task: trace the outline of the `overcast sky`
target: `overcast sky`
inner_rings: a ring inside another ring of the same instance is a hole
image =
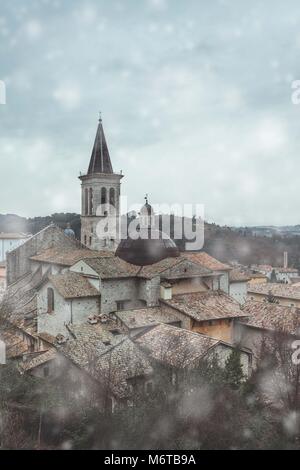
[[[204,203],[206,220],[222,224],[240,225],[253,224],[295,224],[300,222],[299,200],[300,148],[300,107],[291,103],[291,82],[300,78],[300,0],[289,1],[193,0],[0,0],[0,79],[5,82],[7,90],[7,105],[0,105],[0,154],[1,158],[0,213],[15,213],[26,216],[46,215],[58,211],[80,211],[80,185],[78,173],[87,169],[97,125],[98,111],[102,111],[104,127],[115,171],[124,170],[122,193],[127,195],[131,203],[143,202],[144,193],[148,191],[152,203]]]

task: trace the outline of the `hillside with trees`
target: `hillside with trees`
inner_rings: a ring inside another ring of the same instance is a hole
[[[205,223],[205,235],[204,250],[216,258],[224,262],[229,262],[236,261],[244,265],[257,264],[270,264],[274,266],[283,266],[283,255],[284,251],[288,251],[289,262],[289,266],[300,269],[300,236],[283,237],[279,235],[273,235],[272,237],[258,236],[254,236],[250,232],[243,230],[237,231],[229,227],[213,224]],[[75,232],[76,237],[80,239],[80,215],[73,213],[56,213],[51,215],[43,217],[26,218],[11,214],[3,215],[0,214],[0,232],[11,232],[36,233],[52,223],[55,223],[63,229],[70,223],[71,227]],[[175,241],[182,251],[184,245],[183,241]]]

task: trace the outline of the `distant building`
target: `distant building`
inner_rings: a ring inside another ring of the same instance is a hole
[[[288,342],[300,337],[300,331],[299,312],[298,308],[266,302],[252,300],[248,300],[245,305],[243,311],[246,317],[240,321],[235,323],[235,340],[243,347],[249,348],[253,353],[254,367],[260,359],[262,348],[267,337],[274,338],[278,337],[278,332],[285,335]]]
[[[242,272],[238,269],[232,269],[229,273],[229,293],[231,297],[232,297],[241,304],[242,304],[246,301],[247,297],[247,282],[251,279],[249,276]]]
[[[274,267],[270,265],[254,265],[253,264],[252,269],[265,275],[270,281],[272,277],[275,273],[276,278],[276,282],[288,284],[292,283],[292,279],[299,277],[298,270],[294,268],[290,268],[286,266],[280,267]]]
[[[296,307],[300,308],[300,288],[293,285],[289,285],[276,283],[268,283],[266,284],[248,285],[248,300],[255,300],[263,302],[267,302],[271,298],[274,303],[285,306]]]
[[[2,233],[1,231],[0,236],[0,262],[5,261],[6,257],[6,254],[11,251],[23,244],[31,235],[26,234],[22,233]]]
[[[254,272],[250,270],[251,271],[247,271],[247,274],[249,277],[248,285],[259,284],[264,284],[268,282],[268,277],[262,273]]]

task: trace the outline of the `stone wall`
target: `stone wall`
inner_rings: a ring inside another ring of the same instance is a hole
[[[156,306],[159,304],[160,292],[160,278],[161,277],[157,276],[151,279],[140,279],[139,282],[138,295],[139,299],[144,300],[144,301],[148,307]]]
[[[103,175],[95,174],[93,175],[87,175],[80,177],[82,184],[82,200],[81,223],[81,242],[91,249],[96,250],[107,250],[114,251],[117,247],[119,215],[120,181],[123,176],[116,174]],[[110,189],[114,189],[114,200],[116,228],[116,233],[112,236],[103,236],[98,237],[97,232],[97,226],[103,219],[104,214],[100,215],[100,209],[102,202],[102,189],[106,188],[106,202],[109,203],[109,197]],[[92,203],[90,206],[90,191],[92,191]]]
[[[96,315],[100,313],[99,302],[100,304],[100,297],[88,297],[76,299],[64,299],[54,288],[54,311],[51,313],[47,313],[47,291],[48,287],[53,287],[50,282],[44,284],[38,293],[37,298],[38,328],[38,333],[45,332],[54,336],[60,333],[68,337],[68,331],[65,325],[70,323],[79,324],[87,322],[88,317],[92,315]]]
[[[185,329],[190,330],[192,329],[192,322],[191,318],[184,314],[178,310],[167,305],[163,302],[161,302],[161,305],[163,309],[166,313],[170,313],[176,316],[181,323],[181,327]]]
[[[201,292],[205,292],[209,289],[208,288],[203,282],[203,278],[192,278],[188,279],[182,279],[175,281],[175,282],[172,287],[172,294],[176,295],[177,294],[192,293]]]
[[[124,301],[124,309],[133,309],[142,307],[145,304],[139,300],[138,291],[138,285],[139,281],[135,278],[130,278],[128,279],[105,279],[101,280],[101,313],[105,313],[107,314],[113,312],[117,310],[117,301]]]
[[[11,284],[31,270],[31,265],[30,258],[43,250],[54,247],[59,249],[78,248],[78,243],[77,241],[66,236],[62,230],[55,225],[51,225],[32,237],[16,249],[7,254],[7,285]]]
[[[229,343],[233,343],[233,320],[229,319],[222,319],[218,320],[207,321],[201,322],[193,321],[192,327],[192,331],[204,334],[209,336]]]
[[[244,304],[246,300],[247,296],[247,282],[235,282],[230,284],[230,291],[229,293],[231,297],[232,297],[241,304]]]

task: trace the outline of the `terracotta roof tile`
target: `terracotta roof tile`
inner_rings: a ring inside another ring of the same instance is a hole
[[[6,358],[15,358],[21,356],[28,351],[28,346],[26,342],[27,341],[22,340],[13,330],[13,328],[7,328],[9,329],[5,329],[0,332],[0,339],[5,343],[6,349]]]
[[[81,275],[77,273],[71,272],[66,272],[61,274],[51,275],[48,276],[49,280],[62,296],[66,299],[86,297],[91,297],[100,296],[99,292],[86,278]]]
[[[134,341],[147,352],[149,353],[152,358],[173,367],[180,368],[188,367],[193,365],[197,366],[200,359],[214,346],[219,343],[219,340],[197,333],[187,330],[164,324],[160,324],[140,335]]]
[[[181,257],[184,257],[189,259],[195,262],[200,264],[202,266],[215,271],[228,271],[232,268],[229,265],[225,264],[214,258],[207,253],[203,251],[199,251],[201,252],[185,252],[181,253]]]
[[[124,311],[120,311],[115,313],[116,317],[129,329],[133,329],[156,325],[162,323],[171,323],[180,322],[180,319],[176,315],[174,311],[174,313],[167,311],[162,307],[153,307],[149,308],[139,309]]]
[[[31,257],[30,260],[36,261],[54,264],[65,266],[71,266],[80,260],[86,258],[105,257],[109,257],[114,256],[114,253],[106,251],[98,251],[81,248],[65,249],[49,248],[36,255]]]
[[[203,293],[202,292],[196,293],[174,295],[171,300],[161,300],[162,303],[179,310],[188,316],[198,321],[205,321],[219,319],[226,319],[242,317],[245,315],[241,309],[239,304],[231,297],[220,291],[208,291]]]
[[[300,310],[294,307],[283,306],[276,304],[266,302],[254,301],[248,300],[243,307],[243,313],[249,317],[249,319],[241,320],[250,326],[276,331],[284,331],[291,334],[299,334],[300,322]]]
[[[133,277],[137,275],[140,270],[140,267],[135,266],[124,261],[117,257],[116,256],[103,258],[99,257],[96,258],[84,259],[84,262],[89,266],[103,279],[108,278]]]
[[[232,269],[229,273],[229,280],[231,283],[238,282],[247,282],[250,280],[250,276],[249,276],[243,272],[238,269]]]
[[[300,300],[300,288],[292,285],[283,284],[269,283],[262,284],[248,284],[248,294],[260,294],[266,296],[270,293],[276,297],[287,298],[293,300]]]
[[[130,389],[128,385],[127,380],[137,375],[148,374],[152,372],[151,366],[147,358],[128,337],[121,335],[115,336],[104,328],[101,324],[95,325],[82,325],[72,326],[73,338],[69,339],[66,343],[57,348],[75,364],[84,370],[105,387],[108,386],[111,392],[119,398],[123,398],[130,395]]]
[[[19,366],[22,370],[27,371],[31,370],[48,362],[52,360],[57,356],[57,351],[53,348],[50,349],[42,352],[32,354],[32,358],[30,354],[23,362],[19,364]]]

